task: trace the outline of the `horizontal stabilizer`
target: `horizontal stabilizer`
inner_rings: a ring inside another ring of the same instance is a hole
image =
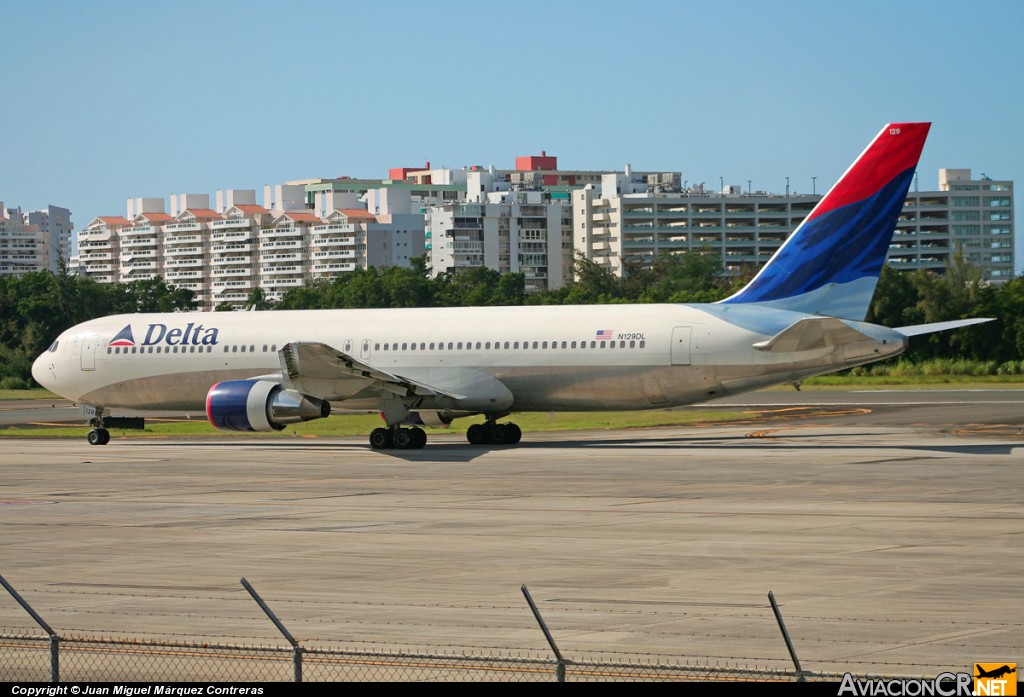
[[[761,351],[786,353],[813,350],[836,346],[846,343],[869,340],[873,338],[853,328],[840,319],[827,317],[808,317],[798,321],[769,339],[753,344],[753,348]]]
[[[955,329],[976,324],[992,321],[996,318],[971,318],[973,319],[958,320],[894,328],[894,330],[905,336],[913,336]]]

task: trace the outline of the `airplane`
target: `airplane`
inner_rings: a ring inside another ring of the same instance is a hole
[[[1009,665],[1004,665],[998,668],[988,671],[981,668],[979,664],[975,664],[976,674],[974,677],[979,678],[992,678],[997,679],[1009,674],[1016,672],[1016,667],[1011,668]]]
[[[203,413],[218,430],[269,431],[330,415],[333,409],[380,412],[385,424],[368,435],[372,449],[417,449],[427,444],[423,425],[446,425],[456,418],[483,414],[484,422],[471,425],[465,433],[470,444],[517,444],[523,433],[514,422],[497,423],[513,412],[633,410],[677,407],[807,378],[895,356],[905,350],[910,336],[967,326],[988,319],[969,319],[892,329],[863,322],[929,129],[930,123],[888,123],[745,288],[718,303],[282,311],[117,315],[85,322],[63,332],[33,364],[32,375],[39,384],[89,409],[89,444],[107,445],[110,427],[132,425],[111,411]]]

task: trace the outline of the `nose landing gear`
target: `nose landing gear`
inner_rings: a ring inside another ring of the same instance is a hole
[[[110,436],[109,432],[105,427],[103,409],[97,407],[95,415],[89,421],[89,425],[94,428],[88,432],[87,440],[90,445],[97,446],[107,445],[110,440]]]

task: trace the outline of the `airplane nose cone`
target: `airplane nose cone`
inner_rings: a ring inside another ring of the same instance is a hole
[[[42,354],[34,361],[31,371],[33,377],[36,382],[44,387],[52,391],[52,387],[56,379],[56,359],[54,354],[48,352]]]

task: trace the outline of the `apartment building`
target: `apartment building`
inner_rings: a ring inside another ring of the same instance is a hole
[[[20,207],[8,208],[0,200],[0,275],[22,275],[31,271],[48,270],[58,272],[62,259],[65,263],[70,260],[71,235],[72,231],[71,212],[67,209],[51,205],[41,210],[22,212]]]
[[[466,193],[464,201],[426,209],[426,251],[428,265],[434,275],[480,265],[503,272],[521,272],[525,276],[527,293],[557,289],[572,280],[574,253],[572,200],[575,192],[608,178],[636,183],[637,190],[679,181],[679,172],[634,172],[628,165],[623,173],[604,171],[558,170],[557,158],[542,151],[540,156],[517,157],[515,170],[474,167],[464,171]],[[428,175],[423,171],[406,172],[408,178],[421,179]],[[431,181],[438,175],[432,170]]]
[[[254,190],[218,192],[216,210],[210,208],[207,195],[185,194],[171,196],[171,213],[163,213],[164,199],[130,199],[127,206],[128,217],[98,216],[80,234],[76,270],[104,283],[127,282],[161,276],[170,284],[192,290],[201,309],[244,307],[253,289],[262,288],[269,300],[279,300],[289,290],[316,278],[329,278],[360,267],[409,264],[412,258],[423,255],[423,215],[409,213],[410,199],[400,194],[377,196],[379,215],[357,208],[334,210],[321,217],[307,210],[279,210],[280,206],[305,202],[305,191],[300,189],[275,188],[268,197],[272,208],[255,204]]]
[[[483,266],[502,272],[521,272],[525,275],[527,292],[556,289],[571,279],[571,250],[564,247],[571,242],[572,225],[568,199],[553,199],[548,191],[508,191],[492,193],[481,201],[430,207],[426,214],[426,244],[429,249],[428,261],[432,274],[456,272],[462,269]]]
[[[942,272],[951,256],[960,250],[969,262],[979,267],[985,280],[998,284],[1013,278],[1015,265],[1013,182],[1008,180],[993,180],[984,175],[975,180],[970,169],[940,169],[938,179],[939,191],[910,192],[899,220],[889,252],[888,263],[896,269]]]
[[[822,197],[816,195],[744,194],[738,186],[728,186],[721,193],[701,190],[672,190],[671,186],[653,188],[641,177],[626,175],[605,177],[599,187],[591,185],[572,193],[574,251],[620,275],[628,265],[647,265],[658,255],[691,251],[710,250],[721,255],[725,270],[735,273],[764,264]],[[985,280],[998,283],[1012,278],[1014,265],[1012,181],[972,180],[970,170],[939,170],[939,191],[909,192],[890,248],[889,263],[896,269],[942,272],[953,254],[961,247],[969,261],[981,267]]]

